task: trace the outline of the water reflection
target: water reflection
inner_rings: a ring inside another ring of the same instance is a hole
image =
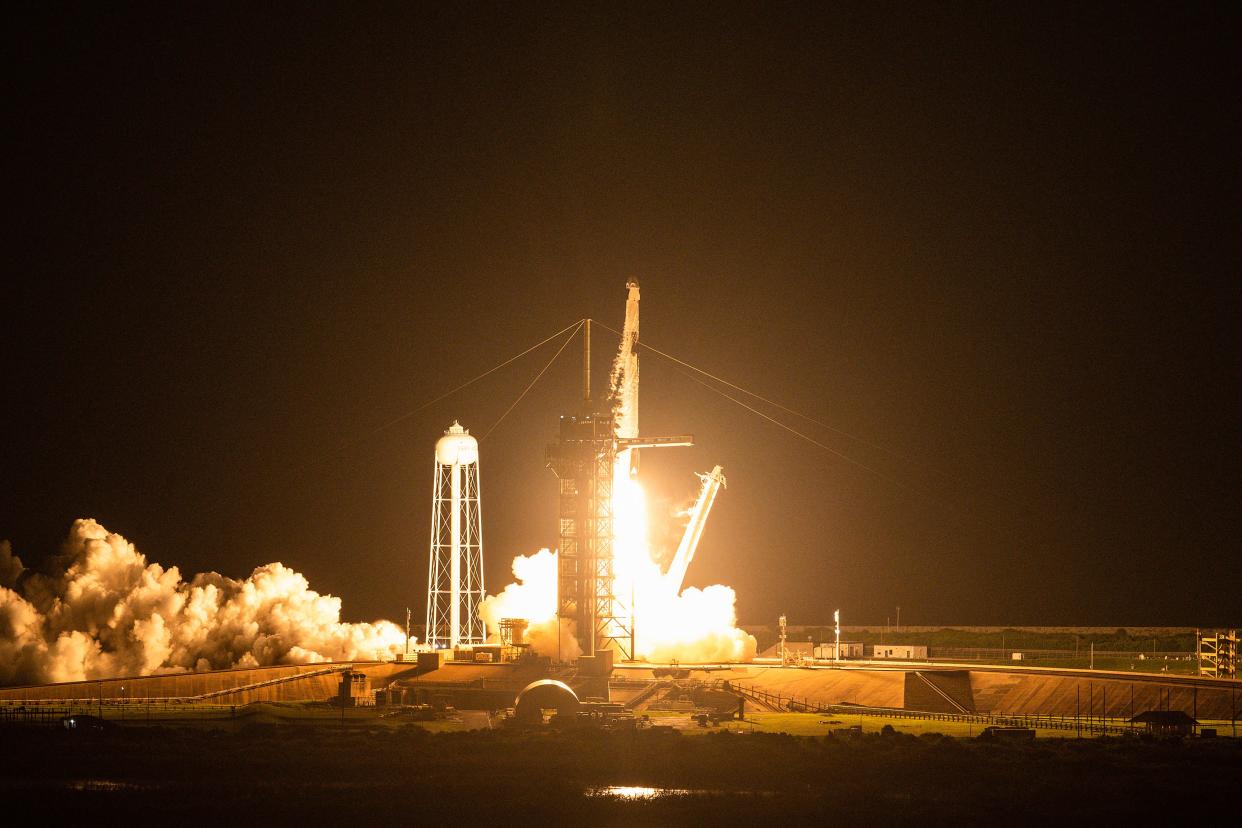
[[[69,780],[64,784],[68,788],[75,791],[104,792],[129,791],[137,791],[150,790],[161,786],[148,783],[146,784],[106,779],[79,779],[77,780]]]
[[[586,795],[594,797],[607,797],[626,800],[653,799],[672,796],[682,796],[707,795],[712,793],[711,791],[686,789],[634,786],[609,786],[588,789]]]

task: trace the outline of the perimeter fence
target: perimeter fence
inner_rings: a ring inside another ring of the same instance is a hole
[[[67,716],[88,715],[107,721],[124,722],[158,721],[164,719],[186,720],[227,719],[236,717],[240,705],[211,704],[175,699],[85,699],[52,699],[0,700],[0,724],[59,725]]]

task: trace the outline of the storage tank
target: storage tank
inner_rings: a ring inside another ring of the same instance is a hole
[[[436,443],[428,579],[426,636],[428,644],[434,649],[453,649],[461,645],[480,644],[486,639],[486,629],[477,609],[484,596],[478,441],[456,420]]]

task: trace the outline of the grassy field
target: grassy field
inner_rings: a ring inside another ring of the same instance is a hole
[[[103,705],[104,719],[126,726],[184,726],[235,731],[253,726],[289,726],[304,725],[336,729],[397,731],[411,727],[431,733],[448,733],[490,729],[501,725],[501,717],[482,711],[456,711],[443,718],[427,721],[415,721],[408,715],[396,715],[383,708],[342,709],[318,702],[269,702],[236,707],[216,705],[179,705],[170,709],[145,710],[139,705]],[[917,736],[937,734],[959,738],[976,738],[986,725],[981,723],[873,715],[772,712],[750,712],[744,721],[731,721],[708,727],[700,726],[688,713],[652,711],[646,714],[653,724],[673,728],[688,736],[700,736],[718,732],[787,734],[797,736],[825,736],[838,730],[861,726],[863,734],[878,734],[889,726],[898,734]],[[1075,738],[1075,730],[1052,728],[1036,728],[1036,738]],[[1201,721],[1201,727],[1216,728],[1219,737],[1232,737],[1236,732],[1229,721]],[[1111,727],[1127,728],[1125,719],[1110,719],[1103,722]],[[98,705],[73,711],[97,716],[100,712]]]
[[[690,735],[702,735],[714,731],[780,733],[798,736],[824,736],[838,730],[861,726],[863,733],[880,733],[888,725],[897,733],[913,735],[936,734],[964,738],[978,736],[984,725],[976,723],[935,720],[920,720],[901,717],[846,715],[829,715],[809,713],[779,713],[758,712],[747,714],[745,721],[724,722],[718,727],[702,727],[683,714],[651,714],[654,723],[669,724]],[[1065,738],[1073,733],[1062,730],[1041,728],[1036,730],[1037,738]]]
[[[688,735],[704,735],[715,731],[780,733],[798,736],[824,736],[841,729],[859,726],[864,734],[877,734],[890,726],[896,733],[913,735],[938,734],[959,738],[976,738],[987,725],[980,723],[870,715],[760,712],[748,713],[745,721],[728,721],[716,727],[702,727],[687,714],[671,712],[650,712],[652,723],[674,727]],[[1077,737],[1076,730],[1038,727],[1035,738],[1067,739]],[[1228,738],[1236,734],[1229,720],[1201,720],[1201,727],[1215,728],[1219,737]],[[1093,719],[1092,722],[1118,728],[1129,728],[1126,719]],[[1083,737],[1093,736],[1086,729],[1089,720],[1083,718]],[[1242,735],[1242,726],[1236,732]]]

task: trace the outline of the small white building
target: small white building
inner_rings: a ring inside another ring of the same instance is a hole
[[[863,642],[840,642],[840,660],[851,659],[863,659],[865,648]],[[835,641],[815,645],[814,652],[814,658],[818,660],[838,660]]]
[[[872,659],[919,660],[926,660],[928,656],[928,647],[924,645],[877,644],[873,646]]]

